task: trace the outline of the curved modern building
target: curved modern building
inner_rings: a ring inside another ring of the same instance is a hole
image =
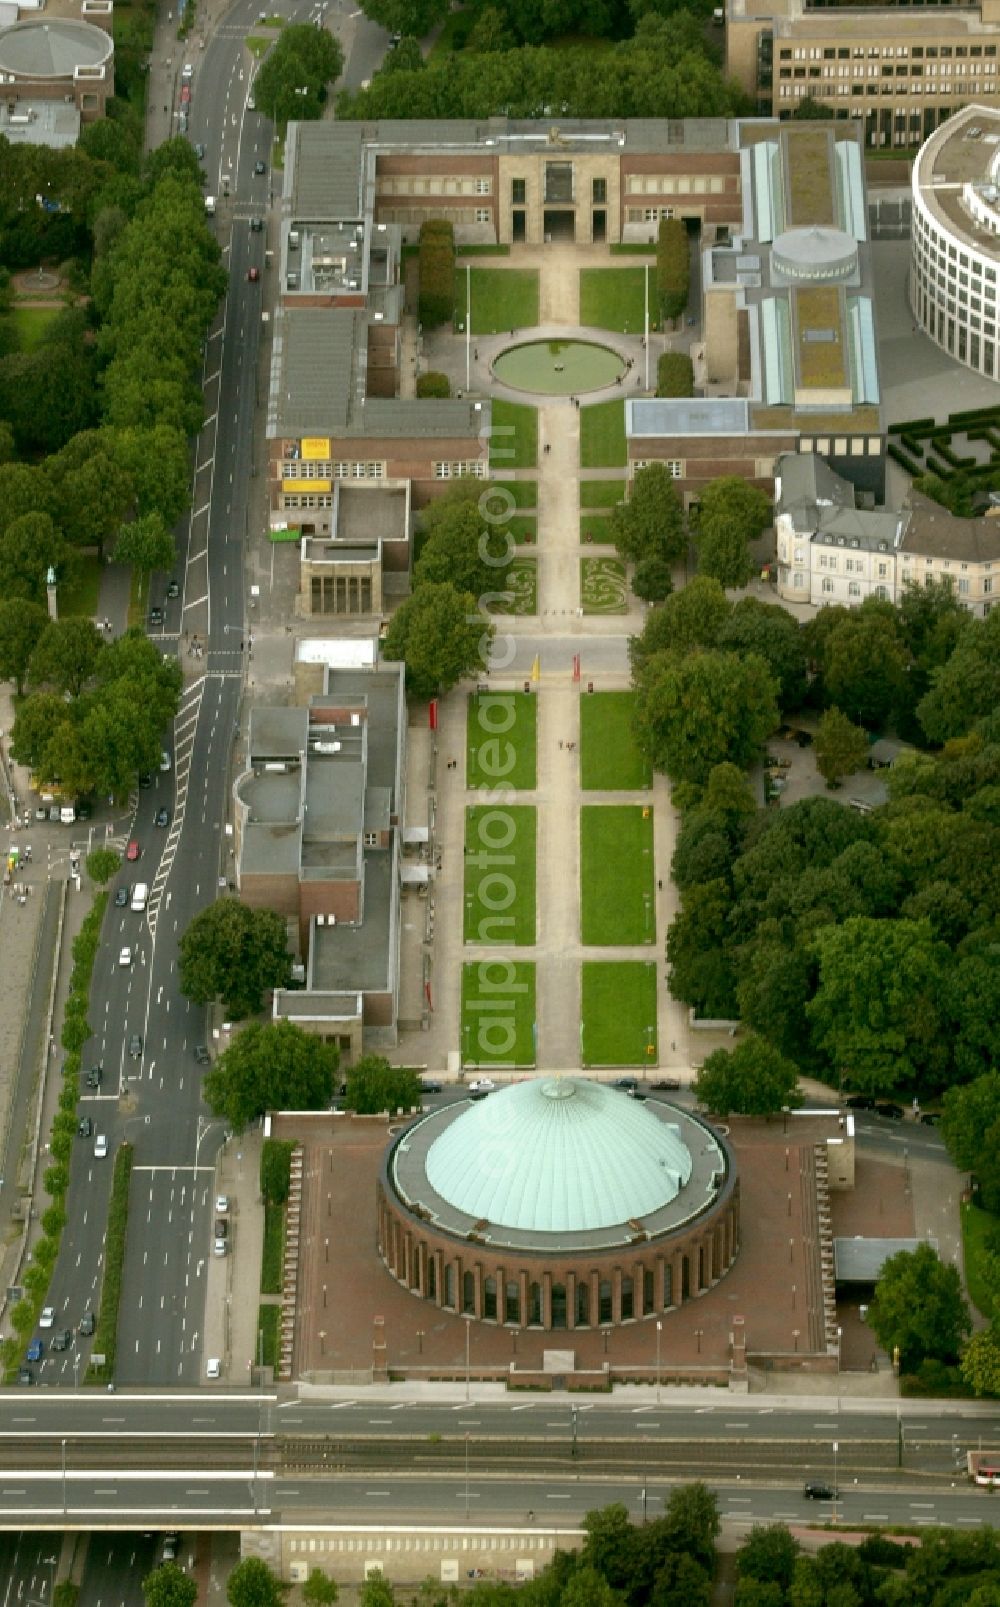
[[[482,1101],[454,1104],[424,1116],[395,1139],[384,1161],[378,1192],[378,1249],[387,1268],[407,1289],[442,1308],[500,1324],[556,1330],[614,1325],[662,1313],[709,1288],[727,1272],[739,1249],[739,1191],[732,1151],[724,1139],[690,1114],[660,1101],[636,1102],[616,1088],[575,1077],[547,1077],[511,1085]]]
[[[997,277],[1000,266],[1000,112],[975,104],[955,114],[926,140],[914,162],[911,179],[913,210],[911,237],[910,303],[915,320],[925,333],[959,362],[993,379],[998,378]]]

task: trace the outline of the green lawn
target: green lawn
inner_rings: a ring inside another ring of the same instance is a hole
[[[580,817],[581,851],[581,915],[582,943],[589,945],[627,945],[655,942],[654,859],[652,805],[583,805]]]
[[[60,617],[73,616],[93,618],[97,615],[101,574],[101,565],[95,554],[83,553],[74,559],[74,575],[58,586],[58,605]]]
[[[625,478],[600,479],[581,479],[579,485],[580,505],[581,509],[612,509],[625,501]]]
[[[462,1060],[463,1067],[514,1068],[534,1066],[536,1055],[535,1037],[536,1003],[534,963],[484,959],[464,964],[462,970]]]
[[[468,244],[456,243],[456,256],[461,257],[508,257],[510,253],[510,246],[505,244]]]
[[[613,399],[581,408],[581,468],[609,468],[624,467],[627,460],[624,414],[624,400]],[[495,418],[498,403],[494,402],[493,409]]]
[[[502,512],[511,506],[521,509],[531,509],[537,507],[537,480],[490,480],[484,487],[485,494],[496,490],[499,494],[494,505],[488,501],[491,511]]]
[[[256,35],[248,35],[245,41],[247,48],[256,59],[261,59],[271,47],[272,40]]]
[[[632,733],[634,693],[630,691],[611,691],[580,695],[580,730],[581,786],[584,790],[637,790],[652,786],[652,769],[636,746]]]
[[[618,558],[593,556],[580,558],[580,597],[584,615],[621,615],[627,612],[627,588],[625,563]]]
[[[988,1283],[983,1273],[983,1259],[986,1252],[988,1238],[1000,1225],[998,1218],[971,1203],[963,1202],[961,1208],[965,1277],[970,1299],[976,1308],[984,1317],[989,1318],[993,1311],[993,1301],[990,1295]]]
[[[492,434],[490,444],[490,468],[533,468],[537,466],[537,410],[532,406],[495,398],[492,403]],[[624,417],[622,413],[622,438],[624,442]],[[621,403],[615,402],[609,405],[624,407]]]
[[[586,326],[633,334],[644,332],[646,268],[640,266],[617,268],[588,268],[580,270],[580,324]],[[649,328],[658,329],[655,268],[649,267]]]
[[[513,540],[518,545],[533,545],[537,543],[537,517],[533,514],[513,514],[500,528],[508,532]]]
[[[614,545],[610,514],[588,512],[580,515],[580,543],[590,543]]]
[[[28,352],[39,345],[47,328],[59,315],[63,310],[62,306],[45,307],[20,306],[15,301],[12,307],[12,315],[18,341],[18,349],[24,352]]]
[[[535,557],[517,557],[511,564],[506,587],[512,594],[512,601],[509,605],[498,601],[493,604],[491,612],[503,615],[530,616],[538,613],[538,589],[537,566]]]
[[[467,806],[464,892],[464,938],[465,942],[515,946],[534,945],[536,938],[535,854],[536,836],[536,812],[533,806],[505,805]]]
[[[470,693],[467,712],[466,784],[468,788],[504,786],[518,790],[534,790],[536,786],[537,695],[520,692]]]
[[[583,1067],[602,1066],[656,1066],[657,985],[655,964],[638,961],[624,962],[585,962],[582,967],[581,1013],[581,1060]]]
[[[280,1205],[266,1204],[264,1215],[264,1234],[260,1292],[264,1294],[279,1294],[281,1289],[284,1237],[284,1207]]]
[[[260,1305],[258,1309],[258,1347],[255,1363],[259,1365],[276,1367],[278,1360],[278,1345],[281,1307],[277,1305]]]
[[[471,327],[473,336],[499,333],[504,331],[534,329],[538,323],[539,290],[537,270],[473,268],[471,272]],[[455,327],[464,329],[467,303],[466,268],[460,267],[456,270],[455,289]]]

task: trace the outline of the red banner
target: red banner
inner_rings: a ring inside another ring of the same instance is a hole
[[[438,700],[435,698],[430,701],[428,714],[429,720],[429,728],[433,731],[438,730]]]

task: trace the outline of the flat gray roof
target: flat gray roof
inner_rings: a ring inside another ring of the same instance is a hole
[[[875,1284],[886,1261],[899,1252],[913,1252],[924,1242],[937,1252],[938,1240],[932,1239],[858,1237],[834,1238],[835,1281],[844,1283]]]
[[[290,179],[286,187],[290,198],[290,213],[293,224],[296,220],[354,220],[363,217],[361,186],[362,126],[357,123],[323,121],[289,124],[288,133],[291,150]]]
[[[626,401],[626,435],[630,438],[719,435],[734,436],[749,433],[749,403],[743,398],[695,398],[691,399],[642,399]]]
[[[360,924],[314,925],[312,930],[307,992],[348,992],[353,989],[364,992],[382,991],[392,987],[395,968],[394,946],[391,941],[393,890],[393,855],[391,851],[365,850],[363,861],[363,920]]]

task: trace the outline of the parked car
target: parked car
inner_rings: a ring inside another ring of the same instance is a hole
[[[228,1237],[228,1220],[221,1216],[216,1218],[215,1223],[214,1231],[216,1239],[224,1239]]]
[[[18,1369],[17,1382],[19,1386],[31,1386],[34,1382],[34,1375],[29,1367],[24,1366]]]
[[[491,1078],[483,1077],[472,1081],[469,1085],[469,1094],[472,1099],[483,1099],[496,1089],[496,1084]]]
[[[224,1214],[229,1212],[230,1208],[230,1200],[228,1196],[224,1194],[220,1194],[215,1201],[215,1212],[218,1214]]]
[[[682,1085],[680,1079],[671,1077],[665,1077],[656,1081],[651,1084],[653,1091],[675,1091],[680,1089]]]
[[[197,1063],[201,1065],[207,1065],[211,1064],[211,1058],[206,1044],[196,1044],[194,1051],[194,1056]]]
[[[79,1136],[83,1138],[88,1138],[92,1136],[93,1132],[93,1120],[88,1116],[84,1116],[79,1120],[77,1131]]]
[[[228,1244],[225,1238],[217,1237],[214,1239],[213,1252],[216,1257],[222,1257],[226,1255],[228,1251]]]
[[[420,1083],[421,1089],[424,1094],[440,1094],[443,1090],[443,1086],[440,1082],[435,1080],[421,1078]]]
[[[623,1076],[614,1080],[612,1086],[620,1090],[631,1092],[638,1088],[638,1079],[632,1076]]]
[[[50,1347],[53,1352],[62,1352],[68,1350],[72,1343],[73,1335],[71,1329],[65,1328],[54,1333],[51,1342]]]
[[[217,1357],[212,1357],[207,1359],[206,1368],[206,1377],[210,1380],[218,1380],[221,1376],[221,1360]]]
[[[43,1307],[39,1320],[39,1326],[44,1329],[51,1328],[54,1326],[55,1316],[55,1308],[50,1305]]]
[[[136,1059],[141,1057],[143,1049],[143,1036],[137,1032],[130,1035],[129,1044],[129,1054],[131,1058]]]
[[[162,1559],[164,1562],[176,1560],[177,1554],[179,1547],[179,1535],[175,1532],[169,1532],[164,1535],[162,1549]]]
[[[941,1120],[941,1111],[928,1111],[921,1114],[919,1119],[922,1124],[930,1126],[935,1126],[939,1124]]]
[[[36,1337],[28,1345],[26,1351],[26,1358],[28,1362],[40,1362],[44,1354],[44,1343],[41,1339]]]
[[[95,1315],[92,1311],[88,1310],[84,1312],[80,1321],[78,1329],[79,1336],[87,1337],[91,1336],[95,1333],[96,1322]]]
[[[115,908],[122,908],[126,907],[129,901],[129,889],[127,885],[121,885],[116,891],[114,902]]]
[[[847,1108],[852,1110],[873,1111],[876,1109],[876,1101],[869,1096],[853,1095],[848,1098],[845,1103]]]
[[[876,1104],[876,1112],[885,1119],[894,1120],[902,1120],[904,1115],[903,1108],[894,1102],[886,1101],[881,1101]]]

